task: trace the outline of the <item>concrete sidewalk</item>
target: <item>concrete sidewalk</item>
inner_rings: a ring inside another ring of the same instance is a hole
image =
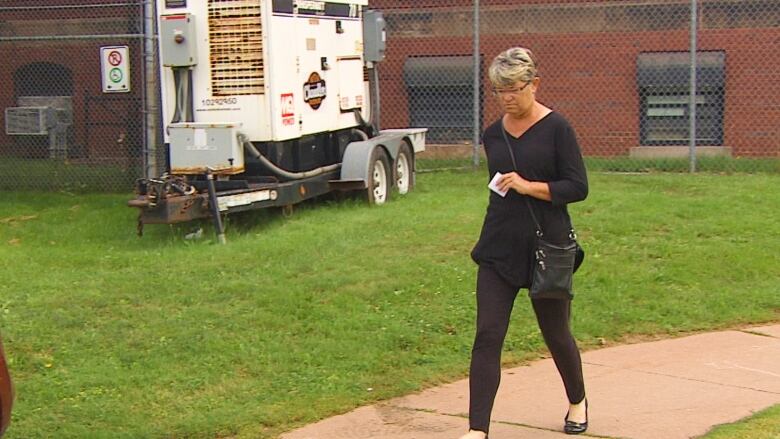
[[[590,427],[585,436],[618,438],[657,439],[691,438],[704,434],[715,425],[733,422],[780,402],[780,324],[696,335],[675,339],[613,347],[584,353],[582,357],[590,410]],[[282,435],[284,439],[456,439],[468,429],[468,380],[461,381],[352,411]],[[559,376],[551,359],[545,359],[523,366],[504,370],[494,409],[490,435],[492,439],[537,438],[542,439],[571,437],[561,432],[567,404]]]

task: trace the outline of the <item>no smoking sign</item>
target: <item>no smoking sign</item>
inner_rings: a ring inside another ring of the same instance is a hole
[[[128,46],[109,46],[100,48],[101,60],[102,84],[104,93],[121,93],[130,91],[130,84],[129,79],[130,75],[128,55],[129,51]]]

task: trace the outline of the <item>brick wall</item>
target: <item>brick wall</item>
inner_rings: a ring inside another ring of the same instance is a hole
[[[537,96],[539,100],[566,115],[575,126],[585,153],[591,155],[626,155],[630,148],[639,146],[639,98],[636,79],[636,64],[638,53],[660,51],[689,51],[689,31],[686,24],[687,4],[670,2],[658,5],[615,5],[620,2],[591,2],[579,9],[566,2],[566,7],[529,9],[498,7],[482,7],[481,52],[485,69],[499,51],[517,45],[532,48],[540,61],[541,88]],[[735,156],[780,156],[780,107],[775,98],[780,92],[780,28],[777,24],[780,8],[766,2],[744,2],[739,10],[729,11],[727,2],[717,1],[720,9],[711,7],[702,19],[698,47],[702,51],[717,50],[726,53],[726,75],[723,146],[731,147]],[[406,58],[415,56],[470,55],[472,51],[471,22],[467,20],[471,6],[439,8],[409,10],[404,7],[390,8],[392,1],[384,1],[390,29],[386,62],[380,66],[383,106],[394,110],[382,112],[382,127],[403,127],[409,124],[407,92],[403,79],[403,68]],[[499,117],[499,108],[490,94],[485,96],[483,127]],[[491,89],[487,77],[483,74],[483,89]],[[763,15],[759,6],[767,8]]]
[[[52,63],[68,69],[72,75],[73,124],[71,129],[70,148],[72,158],[105,158],[127,157],[131,149],[139,148],[142,141],[142,126],[143,114],[139,105],[142,87],[142,71],[143,67],[139,43],[130,41],[113,41],[101,43],[89,41],[69,42],[48,42],[18,42],[11,44],[0,44],[0,74],[4,84],[8,79],[11,83],[18,70],[35,63]],[[129,45],[131,52],[131,93],[106,95],[102,93],[100,62],[100,47],[109,45]],[[31,139],[15,136],[6,136],[4,128],[0,133],[0,152],[15,155],[27,155],[22,149],[28,147]],[[16,86],[12,83],[0,89],[0,108],[17,106]]]
[[[0,9],[0,37],[26,38],[30,40],[0,41],[0,110],[18,105],[19,85],[26,78],[20,78],[19,72],[30,71],[40,79],[49,83],[46,87],[47,91],[68,90],[57,94],[72,96],[73,120],[69,136],[69,156],[74,159],[125,160],[131,156],[138,157],[137,150],[141,147],[143,114],[141,108],[143,63],[141,39],[115,38],[112,34],[141,34],[140,2],[118,2],[107,0],[90,0],[89,5],[105,4],[110,5],[105,7],[61,8],[55,7],[74,3],[60,0],[41,0],[32,5],[27,1],[7,1],[1,6],[15,9]],[[100,62],[100,46],[126,45],[130,47],[131,92],[108,95],[102,93]],[[39,136],[6,136],[4,126],[0,130],[0,153],[18,156],[38,156],[46,154],[47,139]],[[56,65],[70,72],[71,85],[65,85],[66,79],[47,74],[42,64]],[[84,35],[105,35],[105,38],[77,39]],[[33,40],[42,37],[55,37],[51,39]],[[72,40],[61,36],[75,36]]]
[[[483,0],[481,50],[485,67],[498,52],[517,44],[532,48],[539,57],[542,81],[538,99],[566,115],[574,124],[585,152],[591,155],[625,154],[639,143],[639,101],[636,82],[636,58],[643,51],[688,51],[687,1],[623,2]],[[88,157],[118,157],[139,146],[142,115],[139,108],[142,62],[139,42],[108,40],[99,42],[0,42],[0,79],[0,108],[17,105],[14,87],[9,83],[18,69],[35,62],[58,63],[71,71],[73,77],[74,141]],[[708,12],[702,16],[699,49],[726,51],[726,80],[724,126],[724,143],[738,156],[780,156],[780,73],[780,2],[765,0],[701,0]],[[461,0],[373,0],[370,5],[384,10],[389,25],[388,60],[380,65],[383,128],[409,126],[407,92],[403,77],[404,60],[412,56],[470,55],[472,51],[471,1]],[[136,32],[137,8],[128,8],[126,17],[110,17],[108,13],[72,10],[58,19],[43,19],[38,12],[16,12],[0,16],[0,36],[80,32],[78,14],[90,17],[81,24],[85,33],[95,32],[95,24],[122,32]],[[101,91],[99,46],[118,44],[131,45],[132,94],[107,96]],[[490,95],[485,96],[483,126],[498,118],[500,110]],[[4,135],[4,129],[0,133],[0,153],[10,153],[17,142]],[[486,77],[482,80],[485,91],[491,88]],[[87,107],[88,96],[96,97]]]

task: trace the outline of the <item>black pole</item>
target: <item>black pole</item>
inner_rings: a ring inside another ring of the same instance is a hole
[[[214,181],[214,177],[210,169],[207,172],[207,180],[209,196],[209,202],[216,232],[218,241],[221,244],[226,244],[226,240],[225,235],[218,204]]]

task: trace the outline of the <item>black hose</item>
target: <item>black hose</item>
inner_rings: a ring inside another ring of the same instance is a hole
[[[239,135],[238,139],[243,145],[246,151],[276,175],[291,180],[297,180],[321,175],[324,173],[336,170],[341,167],[341,163],[326,166],[303,172],[291,172],[278,167],[260,153],[254,145],[243,135]]]
[[[359,126],[363,129],[359,130],[352,130],[355,131],[360,131],[361,134],[365,134],[368,137],[375,137],[377,133],[373,126],[369,123],[363,119],[362,114],[360,109],[354,109],[353,113]],[[365,137],[364,140],[368,140]]]

